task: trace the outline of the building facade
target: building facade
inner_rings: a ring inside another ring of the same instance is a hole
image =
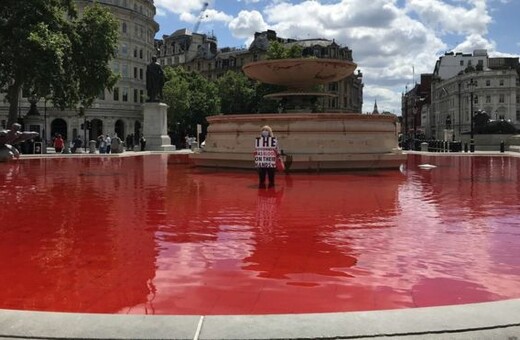
[[[410,139],[423,138],[426,129],[425,127],[430,109],[431,103],[431,90],[433,75],[431,74],[421,74],[421,82],[417,84],[411,89],[402,94],[402,98],[401,102],[402,108],[402,132],[406,140]]]
[[[156,41],[156,45],[159,51],[159,62],[164,66],[183,66],[189,71],[199,72],[207,78],[214,80],[228,71],[241,72],[243,66],[248,63],[266,59],[269,46],[271,42],[276,41],[282,43],[287,47],[296,44],[302,47],[303,56],[310,56],[321,58],[339,59],[353,61],[352,52],[348,47],[342,47],[334,41],[323,39],[308,39],[304,40],[286,39],[278,37],[275,31],[270,30],[255,33],[255,37],[249,48],[227,48],[217,49],[217,37],[191,32],[183,28],[168,36],[163,36],[162,40]],[[351,112],[362,113],[363,91],[362,75],[359,70],[357,73],[340,81],[329,84],[326,90],[336,96],[326,99],[321,103],[326,112]]]
[[[475,50],[471,54],[448,52],[437,60],[433,74],[435,78],[448,79],[453,77],[464,71],[468,68],[475,68],[484,69],[488,67],[488,55],[487,50],[483,49]]]
[[[115,74],[120,74],[120,80],[112,91],[105,90],[90,108],[62,111],[53,107],[51,102],[40,99],[35,103],[37,111],[29,110],[31,104],[26,94],[22,93],[20,101],[19,118],[23,118],[24,128],[37,131],[48,140],[58,132],[70,140],[78,136],[85,138],[83,127],[86,121],[91,128],[87,132],[87,140],[95,139],[102,134],[118,135],[122,140],[129,134],[140,135],[143,121],[142,104],[145,100],[146,92],[146,84],[145,80],[146,66],[150,63],[152,55],[155,55],[154,38],[159,29],[159,25],[153,20],[156,12],[153,0],[77,0],[76,2],[80,15],[85,7],[95,2],[107,7],[119,21],[119,30],[120,34],[118,56],[110,63]],[[8,110],[7,104],[0,100],[0,121],[4,127],[7,120]]]
[[[471,114],[480,111],[484,111],[494,120],[506,120],[514,124],[516,128],[520,128],[520,79],[518,58],[489,58],[486,68],[480,71],[475,70],[463,72],[459,72],[456,76],[446,79],[435,78],[432,84],[432,102],[429,123],[426,129],[426,136],[436,139],[443,139],[445,129],[453,129],[454,140],[460,140],[462,134],[468,133],[471,129]],[[473,105],[470,101],[473,96]]]

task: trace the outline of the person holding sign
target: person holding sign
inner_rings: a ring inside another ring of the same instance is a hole
[[[255,138],[255,165],[258,170],[259,180],[259,188],[265,188],[266,186],[265,180],[267,175],[269,183],[267,187],[271,188],[275,186],[275,178],[276,162],[279,155],[277,139],[273,135],[272,129],[267,125],[261,128],[261,136]]]

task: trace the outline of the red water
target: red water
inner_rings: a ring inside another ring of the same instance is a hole
[[[258,189],[254,172],[200,170],[169,162],[167,156],[23,160],[0,165],[0,259],[0,308],[47,311],[156,314],[251,314],[356,311],[470,303],[520,297],[520,209],[519,158],[493,157],[431,157],[411,156],[403,170],[365,172],[277,175],[277,189]],[[434,170],[420,170],[418,165],[424,163],[438,165]]]

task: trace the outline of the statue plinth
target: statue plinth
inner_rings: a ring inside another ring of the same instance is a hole
[[[167,133],[167,104],[156,102],[150,102],[143,105],[144,124],[143,131],[144,138],[146,139],[146,151],[175,151],[175,146],[171,144],[171,140]]]

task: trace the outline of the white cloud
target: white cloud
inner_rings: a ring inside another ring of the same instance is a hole
[[[203,7],[205,2],[207,2],[211,5],[213,1],[209,2],[204,0],[181,0],[183,1],[175,0],[155,0],[154,3],[157,8],[160,8],[167,12],[175,13],[180,14],[188,12],[194,12],[198,13]]]
[[[228,26],[233,36],[237,38],[247,39],[251,39],[254,35],[255,31],[256,32],[267,30],[268,26],[263,19],[262,14],[257,11],[240,11],[237,16],[232,20],[230,22]]]
[[[408,9],[418,14],[424,23],[433,28],[438,30],[442,33],[473,34],[483,34],[487,33],[487,26],[491,23],[492,19],[488,12],[487,6],[485,0],[470,0],[462,1],[462,4],[466,2],[471,7],[463,6],[456,6],[448,4],[444,1],[436,0],[408,0]]]
[[[486,49],[489,51],[495,51],[496,47],[496,42],[489,40],[483,36],[479,34],[471,34],[466,37],[465,41],[459,44],[454,50],[467,53],[472,53],[476,49]]]

